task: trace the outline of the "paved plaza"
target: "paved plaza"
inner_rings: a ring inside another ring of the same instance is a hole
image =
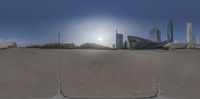
[[[53,97],[58,94],[59,80],[61,83],[61,88],[65,96],[73,97],[94,98],[123,98],[142,97],[151,96],[155,94],[158,84],[158,80],[160,80],[160,90],[162,95],[166,97],[177,98],[196,98],[200,97],[200,57],[200,50],[177,50],[173,51],[155,50],[135,50],[131,51],[127,50],[80,50],[76,49],[72,50],[56,49],[6,49],[4,50],[0,50],[0,98],[46,98]]]

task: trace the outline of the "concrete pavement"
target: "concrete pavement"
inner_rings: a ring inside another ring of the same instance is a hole
[[[63,94],[70,97],[95,98],[131,98],[151,96],[155,94],[157,84],[157,80],[160,76],[160,85],[161,93],[164,97],[179,98],[196,98],[200,97],[200,78],[198,77],[200,68],[200,50],[183,50],[171,51],[149,50],[132,51],[92,50],[63,50],[55,49],[57,50],[39,49],[8,49],[6,50],[0,50],[0,98],[47,98],[57,96],[59,77],[58,78],[59,65],[61,68],[61,79]]]

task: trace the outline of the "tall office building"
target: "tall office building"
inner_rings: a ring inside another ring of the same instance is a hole
[[[151,40],[155,42],[160,42],[161,40],[161,33],[159,29],[158,28],[154,28],[150,30],[150,36],[149,34],[150,40]]]
[[[60,33],[58,33],[58,44],[60,44]]]
[[[187,24],[187,41],[188,45],[187,48],[193,48],[194,46],[193,41],[192,28],[192,24],[193,23],[189,22]]]
[[[116,49],[122,49],[123,47],[123,34],[119,34],[117,30],[116,31]]]
[[[168,42],[173,42],[173,21],[171,19],[168,23],[167,28],[167,34]]]
[[[197,43],[197,36],[195,35],[193,35],[193,39],[194,49],[196,47]]]
[[[123,46],[124,49],[128,49],[128,44],[126,40],[125,40],[123,44],[124,48]]]

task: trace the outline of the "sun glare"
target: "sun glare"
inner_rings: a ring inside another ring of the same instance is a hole
[[[99,42],[102,42],[103,39],[100,37],[98,39]]]

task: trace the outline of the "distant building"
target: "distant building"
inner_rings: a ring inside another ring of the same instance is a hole
[[[129,49],[132,49],[130,50],[135,49],[163,49],[164,48],[164,44],[165,45],[169,42],[164,41],[160,42],[155,42],[151,40],[135,36],[128,36],[127,39],[128,37],[129,45]]]
[[[173,21],[171,19],[168,23],[167,28],[167,34],[168,42],[173,42]]]
[[[170,49],[168,50],[173,49],[184,49],[188,46],[187,45],[186,43],[176,43],[172,42],[170,43],[169,43],[165,45],[164,46],[165,49]]]
[[[198,42],[198,36],[196,36],[195,39],[195,47],[198,48],[199,42],[198,44],[199,40]]]
[[[5,48],[7,48],[8,47],[6,43],[3,39],[0,39],[0,49]]]
[[[116,31],[116,49],[123,49],[123,34],[119,34],[117,30]]]
[[[189,22],[187,24],[187,45],[188,43],[187,48],[193,48],[194,46],[193,39],[192,28],[192,24],[193,23]]]
[[[150,40],[151,40],[155,42],[160,42],[161,40],[161,33],[159,29],[158,28],[154,28],[150,30],[150,36],[149,34]]]
[[[193,40],[194,48],[197,48],[198,42],[198,37],[195,35],[193,35]]]
[[[65,48],[76,48],[75,44],[73,43],[64,43],[63,46]]]
[[[124,49],[128,49],[128,44],[126,40],[125,40],[123,45],[125,46],[123,47]]]
[[[115,49],[115,44],[112,44],[112,48]]]
[[[17,48],[18,46],[16,41],[9,41],[7,44],[8,48]]]

